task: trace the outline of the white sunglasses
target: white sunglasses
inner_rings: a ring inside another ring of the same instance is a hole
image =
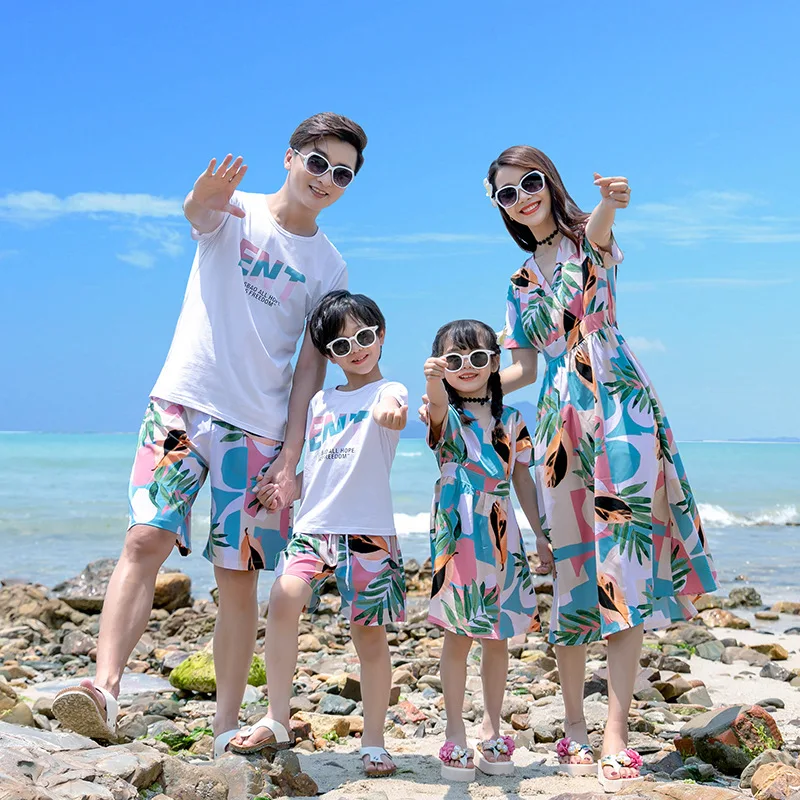
[[[314,151],[307,154],[302,154],[299,150],[292,148],[295,153],[302,159],[305,170],[310,174],[316,177],[321,177],[330,172],[332,173],[332,182],[339,188],[345,189],[355,176],[355,172],[351,168],[342,165],[332,166],[326,157],[321,154]]]
[[[457,372],[464,368],[465,362],[475,369],[482,369],[488,366],[494,353],[488,350],[479,349],[473,351],[466,355],[454,352],[446,354],[442,357],[446,360],[445,370],[449,372]]]
[[[529,195],[534,195],[542,191],[546,185],[545,176],[537,170],[533,170],[523,176],[517,185],[506,185],[496,190],[494,198],[498,205],[504,208],[510,208],[518,202],[520,189]]]
[[[333,355],[340,358],[346,357],[352,352],[354,344],[362,349],[372,346],[377,340],[377,334],[378,326],[371,326],[360,329],[352,337],[338,337],[325,346],[330,350]]]

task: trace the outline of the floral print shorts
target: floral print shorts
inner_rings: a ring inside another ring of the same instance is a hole
[[[216,566],[237,570],[274,569],[290,535],[291,508],[270,515],[253,494],[256,478],[267,470],[279,453],[283,443],[247,432],[202,412],[151,397],[141,428],[129,486],[129,528],[135,525],[151,525],[173,533],[182,556],[191,551],[191,514],[193,503],[206,478],[210,477],[212,502],[210,535],[203,555]]]
[[[341,598],[341,613],[352,624],[375,626],[404,621],[406,588],[403,561],[396,537],[334,534],[295,534],[290,541],[279,570],[279,575],[292,575],[308,583],[312,589],[311,610],[317,606],[320,587],[329,576],[334,575]]]

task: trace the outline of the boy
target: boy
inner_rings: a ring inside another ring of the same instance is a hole
[[[212,488],[211,534],[203,555],[213,563],[220,597],[214,640],[217,704],[214,723],[215,755],[222,753],[238,728],[238,714],[255,643],[257,624],[257,570],[274,568],[289,536],[290,511],[271,514],[253,500],[256,478],[287,492],[293,484],[304,437],[304,423],[309,401],[323,384],[326,362],[305,335],[293,380],[291,362],[309,313],[325,293],[348,283],[345,262],[317,226],[318,213],[339,199],[362,165],[367,138],[360,126],[339,114],[323,113],[305,120],[293,133],[283,159],[287,177],[279,191],[270,195],[236,192],[248,168],[229,154],[217,168],[213,158],[185,200],[184,211],[198,245],[171,348],[150,400],[142,427],[129,490],[130,525],[122,553],[107,589],[101,622],[95,678],[59,693],[52,709],[63,725],[93,738],[115,739],[119,678],[149,619],[157,571],[176,545],[184,555],[191,551],[190,517],[193,500],[209,474]]]
[[[391,686],[391,663],[384,625],[404,620],[405,579],[395,531],[389,477],[400,434],[407,421],[407,389],[401,384],[384,380],[378,364],[385,335],[385,319],[375,303],[367,297],[336,290],[325,297],[309,319],[310,336],[319,353],[341,367],[347,382],[342,386],[320,392],[312,399],[308,415],[304,466],[293,497],[301,496],[292,536],[271,594],[267,624],[267,642],[281,642],[281,647],[266,647],[269,705],[269,714],[230,742],[232,751],[246,753],[289,746],[289,704],[296,665],[299,616],[325,578],[335,574],[342,601],[341,612],[351,623],[351,634],[361,664],[370,666],[360,674],[365,726],[360,751],[367,776],[390,776],[397,769],[384,748],[383,731]],[[280,490],[269,485],[259,493],[268,508]]]

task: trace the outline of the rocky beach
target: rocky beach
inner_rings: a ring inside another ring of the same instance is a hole
[[[386,723],[386,743],[398,766],[396,777],[364,779],[357,753],[362,722],[357,660],[333,591],[323,594],[316,614],[302,618],[292,726],[298,741],[294,748],[271,758],[227,754],[215,762],[210,759],[215,683],[210,645],[216,616],[214,596],[192,598],[190,579],[179,571],[160,574],[150,623],[132,655],[121,688],[120,742],[104,745],[60,729],[52,714],[52,700],[58,689],[92,675],[103,594],[114,562],[94,562],[78,577],[52,588],[16,581],[0,582],[0,800],[249,800],[291,796],[317,796],[330,800],[391,800],[414,797],[438,798],[599,797],[603,794],[595,778],[570,778],[559,771],[554,742],[562,735],[563,713],[554,654],[543,632],[512,640],[508,690],[502,716],[508,733],[516,737],[516,776],[504,778],[480,776],[472,785],[442,783],[436,754],[443,741],[445,723],[438,667],[442,632],[425,621],[431,569],[412,560],[406,565],[409,591],[407,622],[389,630],[394,671],[391,704]],[[727,595],[700,598],[697,619],[645,637],[630,722],[630,743],[645,759],[642,779],[625,788],[624,795],[656,800],[800,797],[800,602],[782,601],[767,607],[753,588],[743,584]],[[590,644],[585,687],[590,743],[599,749],[606,712],[606,643]],[[263,603],[258,643],[240,716],[243,725],[266,712],[263,637],[267,606]],[[471,652],[464,717],[477,723],[483,710],[477,644]],[[553,587],[546,583],[537,587],[541,616],[547,620]]]

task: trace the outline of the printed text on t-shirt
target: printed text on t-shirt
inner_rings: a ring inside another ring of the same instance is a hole
[[[352,425],[357,425],[369,417],[369,410],[361,410],[355,413],[343,414],[336,416],[329,412],[312,418],[308,434],[308,445],[311,452],[316,451],[332,436],[340,434],[348,427]]]
[[[306,282],[306,276],[295,268],[279,260],[271,261],[268,253],[244,238],[240,241],[240,258],[239,265],[242,270],[242,275],[251,279],[245,281],[245,288],[248,295],[270,306],[280,305],[288,299],[298,285]]]

